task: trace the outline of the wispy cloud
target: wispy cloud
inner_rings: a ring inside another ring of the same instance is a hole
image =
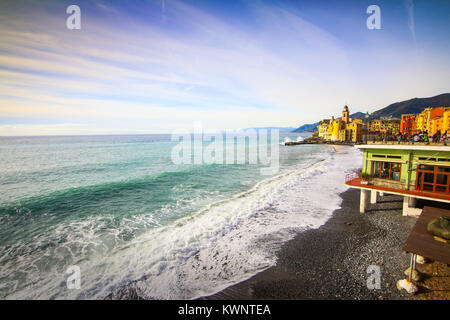
[[[405,5],[407,10],[408,16],[408,25],[409,29],[411,32],[412,37],[415,44],[417,43],[416,38],[415,24],[414,15],[414,1],[412,0],[405,0]]]
[[[57,14],[44,5],[30,12],[12,12],[1,14],[0,25],[0,118],[11,119],[34,117],[60,119],[61,123],[89,123],[88,128],[101,127],[105,121],[120,131],[125,123],[137,131],[168,131],[179,128],[188,128],[197,120],[219,129],[226,128],[234,129],[253,126],[277,125],[290,126],[319,119],[336,112],[336,108],[351,98],[356,104],[367,100],[366,95],[373,80],[369,79],[364,84],[358,77],[362,70],[356,71],[344,45],[329,29],[306,20],[299,12],[272,5],[251,6],[247,8],[256,23],[245,23],[236,18],[236,23],[227,22],[219,16],[182,2],[161,0],[149,5],[144,9],[159,15],[163,14],[164,19],[148,20],[135,14],[135,10],[125,11],[112,3],[98,2],[92,7],[82,5],[83,29],[76,31],[67,30],[64,23],[65,13]],[[368,69],[374,69],[367,61]]]

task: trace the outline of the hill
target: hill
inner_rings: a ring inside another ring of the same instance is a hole
[[[395,117],[400,118],[402,114],[414,114],[422,112],[426,107],[431,107],[450,106],[450,93],[445,93],[433,97],[425,98],[414,98],[409,100],[398,102],[391,104],[384,108],[374,112],[369,116],[369,120],[378,119],[384,116],[391,116]]]

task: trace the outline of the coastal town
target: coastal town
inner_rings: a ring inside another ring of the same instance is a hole
[[[363,119],[359,118],[353,119],[350,116],[349,106],[345,105],[342,112],[342,116],[338,118],[324,119],[320,121],[314,134],[305,140],[317,143],[339,143],[356,144],[370,141],[373,142],[386,142],[390,141],[415,143],[419,142],[430,143],[439,143],[446,144],[449,138],[448,134],[450,130],[450,107],[445,107],[425,108],[421,113],[415,114],[402,114],[400,119],[392,116],[381,117],[378,119],[368,120],[370,115],[366,113]]]
[[[366,213],[389,195],[402,200],[402,217],[413,217],[417,219],[402,249],[406,253],[411,255],[409,267],[405,271],[406,278],[398,280],[397,288],[412,294],[421,293],[425,298],[450,299],[448,278],[450,259],[449,241],[450,199],[450,147],[447,146],[450,128],[450,107],[425,107],[422,112],[415,114],[402,114],[400,118],[390,116],[368,121],[369,113],[363,119],[352,119],[347,104],[343,109],[341,118],[322,119],[313,135],[305,139],[305,143],[323,143],[352,145],[362,151],[363,159],[361,168],[346,175],[344,184],[360,191],[360,200],[359,213]],[[423,291],[429,292],[428,297]]]

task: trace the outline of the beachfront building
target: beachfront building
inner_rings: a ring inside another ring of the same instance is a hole
[[[396,118],[388,117],[382,117],[379,119],[373,120],[369,122],[368,127],[368,131],[371,133],[382,133],[395,134],[399,132],[400,128],[401,120]]]
[[[341,140],[341,130],[346,128],[345,127],[345,123],[342,119],[338,118],[339,119],[334,119],[334,116],[333,116],[328,126],[327,127],[327,135],[325,139],[326,140],[335,142],[338,141],[344,141],[346,140]]]
[[[449,123],[450,115],[450,108],[434,108],[437,109],[435,113],[434,114],[430,113],[430,117],[427,125],[428,131],[429,133],[433,135],[439,131],[443,133],[450,130],[450,121]]]
[[[417,199],[422,199],[450,203],[450,147],[441,145],[395,144],[367,144],[355,146],[363,151],[363,162],[361,171],[347,176],[345,183],[348,187],[361,189],[360,210],[363,214],[366,210],[369,199],[371,203],[375,203],[377,199],[377,194],[389,193],[403,196],[403,215],[420,215],[420,209],[414,208]]]
[[[318,133],[318,137],[325,139],[327,136],[328,130],[328,126],[330,123],[330,119],[325,119],[321,121],[320,121],[318,126],[317,127]]]
[[[364,123],[363,120],[359,119],[352,120],[350,117],[350,114],[348,106],[344,106],[341,118],[335,119],[334,116],[329,121],[328,119],[322,120],[318,126],[318,136],[324,140],[328,141],[337,142],[358,142],[362,140]]]
[[[362,140],[364,123],[362,119],[356,119],[346,125],[346,129],[345,129],[347,133],[346,140],[344,140],[344,141],[348,140],[352,142],[357,142]]]
[[[415,123],[416,115],[414,114],[402,114],[401,118],[400,127],[400,133],[402,134],[411,135],[415,133],[416,127],[416,121]]]
[[[417,114],[416,119],[416,132],[422,132],[427,130],[428,124],[429,115],[431,108],[425,108],[421,113]]]
[[[414,120],[415,124],[413,132],[416,133],[427,131],[429,135],[433,135],[439,131],[443,133],[450,130],[450,107],[437,107],[435,108],[426,108],[420,113],[416,115]],[[403,116],[410,116],[408,115],[402,115],[402,122],[403,120]]]

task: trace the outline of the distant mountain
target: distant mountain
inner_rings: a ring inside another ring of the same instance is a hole
[[[364,119],[366,114],[362,112],[357,112],[350,115],[351,120],[352,119]]]
[[[391,116],[395,117],[400,118],[402,114],[414,114],[422,112],[426,107],[431,107],[450,106],[450,93],[445,93],[433,97],[425,98],[416,98],[404,101],[394,103],[384,108],[374,112],[369,116],[369,120],[378,119],[385,116]]]
[[[303,125],[292,131],[293,132],[312,132],[316,130],[318,125],[319,125],[319,122],[312,124],[307,124]],[[365,115],[365,113],[361,112],[355,112],[357,113],[350,114],[350,118],[353,119],[363,119]],[[340,119],[341,117],[337,118]]]
[[[312,132],[316,130],[318,125],[319,125],[319,122],[312,124],[307,124],[303,125],[292,131],[293,132]]]

